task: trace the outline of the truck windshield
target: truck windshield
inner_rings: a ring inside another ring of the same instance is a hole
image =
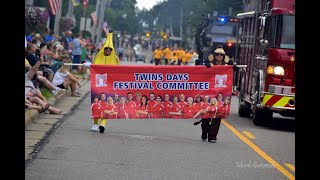
[[[295,49],[295,16],[283,15],[275,17],[273,22],[275,26],[272,27],[276,27],[272,30],[274,30],[276,35],[272,41],[273,46],[280,48],[291,49]]]
[[[233,26],[227,25],[216,25],[211,29],[211,33],[214,34],[220,34],[233,35]]]

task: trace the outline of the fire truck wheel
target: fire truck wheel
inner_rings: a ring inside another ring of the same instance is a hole
[[[257,126],[264,125],[268,122],[271,121],[273,112],[266,108],[257,108],[254,114],[253,115],[253,123]]]

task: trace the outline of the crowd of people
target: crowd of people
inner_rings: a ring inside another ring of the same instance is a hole
[[[82,74],[86,73],[87,69],[86,63],[91,63],[92,61],[93,54],[95,50],[93,45],[89,39],[83,39],[81,34],[77,33],[74,37],[70,30],[66,31],[60,36],[55,35],[49,28],[45,28],[42,35],[39,33],[32,33],[26,37],[25,54],[25,109],[36,109],[41,113],[47,111],[54,114],[59,114],[62,112],[59,108],[53,107],[41,93],[41,89],[46,89],[50,91],[55,98],[59,98],[61,94],[70,88],[72,97],[79,97],[81,94],[77,91],[81,86],[79,80],[79,76],[75,75],[77,73]],[[66,64],[64,63],[72,63],[72,66]]]
[[[185,50],[184,48],[176,46],[172,46],[170,45],[165,47],[161,45],[154,50],[153,54],[153,58],[155,65],[188,65],[193,57],[195,52],[192,50]]]

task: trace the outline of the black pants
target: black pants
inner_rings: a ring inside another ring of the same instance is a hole
[[[154,59],[155,61],[155,65],[159,65],[160,63],[160,59]]]
[[[212,121],[212,123],[210,118],[206,119],[202,119],[201,126],[202,131],[202,135],[201,137],[206,140],[208,137],[208,140],[217,140],[217,135],[220,127],[221,119],[222,118],[213,118]],[[211,124],[209,123],[211,122]]]
[[[212,122],[209,129],[208,136],[208,140],[217,140],[217,134],[218,134],[221,122],[221,118],[214,118],[213,117]]]

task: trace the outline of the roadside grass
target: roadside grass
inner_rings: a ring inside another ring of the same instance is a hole
[[[45,88],[40,88],[41,93],[48,101],[52,96],[53,98],[53,94],[47,89]]]

